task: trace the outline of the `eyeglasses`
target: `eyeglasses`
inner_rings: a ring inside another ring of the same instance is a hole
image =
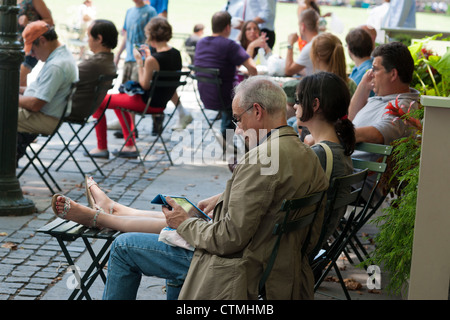
[[[233,116],[232,119],[233,124],[237,127],[238,127],[238,123],[240,123],[242,115],[254,107],[254,104],[253,104],[244,111],[238,115],[237,116]]]

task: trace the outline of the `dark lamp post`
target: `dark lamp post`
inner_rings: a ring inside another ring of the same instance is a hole
[[[21,43],[17,39],[17,20],[18,8],[16,0],[0,0],[0,216],[15,215],[26,215],[35,212],[35,207],[32,201],[24,198],[19,182],[16,176],[16,155],[17,133],[18,106],[20,65],[24,58],[24,55]]]

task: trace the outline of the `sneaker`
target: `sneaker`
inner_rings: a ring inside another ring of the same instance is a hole
[[[189,114],[185,116],[178,120],[177,124],[172,127],[173,132],[174,131],[178,130],[182,130],[186,128],[193,120],[193,118],[191,114]]]
[[[113,120],[115,121],[112,121],[108,123],[107,124],[107,129],[110,130],[121,130],[121,126],[119,121],[117,120]]]

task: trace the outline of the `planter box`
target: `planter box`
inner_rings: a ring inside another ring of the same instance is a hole
[[[450,98],[430,96],[422,96],[421,103],[425,108],[422,141],[420,169],[415,221],[412,259],[408,299],[419,299],[448,300],[450,272],[450,184]]]

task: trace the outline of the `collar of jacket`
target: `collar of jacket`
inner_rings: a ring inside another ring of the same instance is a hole
[[[285,136],[298,136],[298,135],[291,126],[287,125],[283,125],[283,126],[278,127],[271,130],[268,133],[265,137],[258,142],[258,146],[262,143],[269,139],[270,136],[276,131],[278,131],[278,137]]]

